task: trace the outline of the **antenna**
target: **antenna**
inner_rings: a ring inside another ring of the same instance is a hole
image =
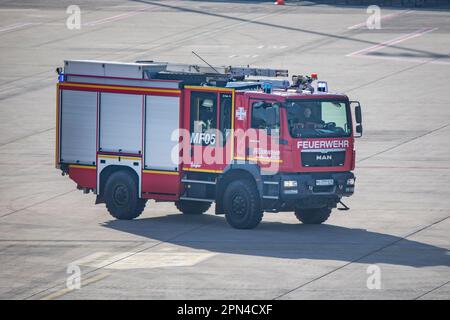
[[[217,73],[220,74],[220,72],[211,65],[205,60],[195,52],[193,50],[192,53],[200,59],[210,67]]]

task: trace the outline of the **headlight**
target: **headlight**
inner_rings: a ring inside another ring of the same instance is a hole
[[[284,184],[283,184],[285,188],[293,187],[297,187],[297,181],[284,181]]]
[[[347,185],[354,185],[355,183],[355,179],[353,178],[349,178],[347,181]]]

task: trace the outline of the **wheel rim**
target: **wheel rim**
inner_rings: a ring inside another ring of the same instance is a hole
[[[232,199],[231,206],[232,204],[232,211],[236,216],[241,217],[245,216],[245,215],[247,211],[247,202],[245,198],[240,194],[235,194]]]
[[[129,201],[129,194],[127,188],[123,185],[119,185],[114,189],[113,198],[114,200],[117,205],[122,206],[126,205]]]

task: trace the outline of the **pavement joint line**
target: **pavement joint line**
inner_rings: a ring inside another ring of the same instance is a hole
[[[31,204],[27,206],[13,211],[6,214],[0,216],[0,219],[8,216],[19,212],[30,208],[34,206],[39,205],[48,201],[50,201],[61,196],[63,196],[72,192],[77,191],[74,189],[69,191],[68,191],[54,196],[44,200]]]
[[[129,11],[112,16],[105,18],[100,19],[85,23],[84,26],[94,26],[116,21],[128,18],[128,17],[132,17],[136,15],[140,14],[150,9],[152,9],[148,7],[143,7],[145,8],[141,8],[131,11]]]
[[[396,170],[400,169],[404,169],[409,170],[409,169],[414,170],[449,170],[450,168],[450,167],[420,167],[416,166],[414,167],[394,166],[360,166],[357,168],[370,169],[396,169]]]
[[[31,25],[39,25],[37,26],[45,25],[53,23],[61,23],[61,17],[57,17],[59,18],[51,19],[50,19],[45,22],[41,22],[31,23]],[[91,13],[97,13],[97,11],[91,11],[85,10],[83,14],[85,16],[90,14]],[[20,11],[29,10],[28,8],[17,8],[16,11]],[[25,29],[23,27],[22,29],[12,30],[15,31],[20,31]],[[0,14],[2,10],[0,8]],[[65,22],[62,24],[65,25]]]
[[[358,163],[369,159],[379,155],[390,151],[404,145],[421,138],[438,131],[447,127],[450,126],[450,122],[446,124],[441,126],[437,128],[431,130],[427,132],[414,137],[386,149],[375,153],[371,155],[356,161]]]
[[[57,291],[40,299],[41,300],[53,300],[61,297],[73,291],[78,290],[78,289],[73,288],[69,288],[65,288]],[[81,285],[80,289],[83,287],[88,286],[88,285],[99,281],[105,278],[110,275],[109,273],[105,272],[93,276],[85,280],[81,280]]]
[[[340,270],[356,262],[360,261],[365,258],[379,252],[404,240],[414,235],[446,220],[450,217],[449,215],[436,221],[408,234],[407,235],[379,248],[372,251],[358,258],[348,262],[334,269],[319,276],[296,287],[292,289],[288,290],[288,291],[273,298],[272,300],[276,300],[308,285]]]
[[[392,76],[395,76],[399,74],[422,66],[435,61],[443,57],[437,57],[432,59],[418,63],[412,66],[410,66],[395,72],[389,73],[383,76],[365,83],[349,89],[348,90],[344,90],[342,91],[347,93],[359,89],[388,78]],[[447,56],[448,58],[448,53]]]
[[[0,95],[6,94],[6,97],[0,97],[0,101],[20,94],[20,91],[24,89],[24,86],[18,87],[11,86],[13,87],[0,88]],[[93,59],[99,59],[107,57],[114,56],[119,53],[123,53],[130,49],[137,48],[141,47],[149,43],[145,42],[139,44],[119,49],[111,54],[103,54],[95,56]],[[168,46],[172,46],[175,44],[180,45],[193,37],[196,37],[203,34],[201,31],[189,37],[185,37],[181,39],[169,42],[159,45],[156,48],[160,49]],[[93,32],[101,30],[101,26],[96,29],[93,29],[87,32],[81,33],[68,38],[53,40],[38,44],[40,46],[46,45],[62,40],[66,40]],[[197,26],[196,28],[192,28],[181,33],[179,32],[175,32],[168,36],[160,38],[156,40],[152,41],[152,43],[159,40],[174,36],[178,36],[181,34],[192,32],[190,31],[199,29]],[[28,83],[31,84],[35,84],[38,80],[30,76],[14,80],[15,82],[30,78],[34,79]],[[233,24],[217,28],[217,32],[222,31],[224,27],[232,27],[240,23]],[[41,79],[42,80],[49,80],[53,79],[53,76],[48,76]],[[19,93],[7,95],[10,91],[19,90]],[[222,20],[212,23],[206,24],[209,26],[213,24],[219,24],[223,22]],[[46,71],[35,74],[36,75],[48,73],[51,72]],[[37,88],[40,89],[47,87],[47,85],[42,85]],[[125,56],[122,60],[127,58],[129,56]],[[242,19],[240,15],[238,17]],[[246,16],[247,14],[241,15]]]
[[[7,33],[13,31],[22,29],[32,25],[40,24],[38,23],[27,22],[25,23],[18,23],[0,28],[0,33]]]
[[[344,40],[374,45],[378,45],[380,43],[374,41],[352,38],[344,35],[338,34],[334,34],[311,30],[287,26],[279,25],[273,23],[256,21],[250,21],[250,23],[256,24],[261,26],[268,27],[277,28],[286,30],[299,32],[311,34],[320,36],[325,37],[334,38],[338,40]],[[137,2],[145,3],[154,5],[179,11],[189,12],[217,17],[222,17],[220,18],[249,22],[249,21],[244,19],[227,15],[216,13],[204,11],[198,9],[194,9],[183,7],[178,7],[171,5],[152,1],[140,0],[134,0]],[[406,47],[392,46],[392,48],[400,49],[425,54],[433,54],[435,53],[422,50],[408,48]],[[287,6],[285,11],[291,11],[292,6]],[[347,30],[343,34],[349,31],[358,31],[356,30]]]
[[[366,30],[358,28],[354,28],[352,29],[348,29],[334,35],[336,37],[333,39],[323,38],[319,40],[314,39],[309,42],[308,43],[281,51],[282,53],[297,52],[297,51],[306,52],[317,49],[335,42],[341,40],[340,38],[346,38],[347,35],[352,34],[357,34]],[[260,63],[271,59],[271,57],[265,58],[252,61],[252,64]],[[354,56],[360,58],[368,58],[371,56]],[[372,44],[378,44],[375,42],[369,42]],[[387,27],[382,29],[387,30]]]
[[[203,37],[211,35],[232,28],[250,23],[258,22],[257,21],[271,16],[275,16],[279,15],[283,13],[288,10],[285,10],[281,12],[273,12],[251,19],[240,22],[234,23],[220,27],[216,29],[205,32],[201,32],[189,37],[182,39],[178,40],[177,46],[179,46],[183,43],[195,39],[199,37]],[[156,49],[160,49],[172,45],[172,42],[171,42],[159,46],[159,45],[149,50],[145,50],[141,52],[128,55],[123,59],[129,59],[133,57],[137,57],[145,54]]]
[[[443,61],[435,60],[431,58],[421,59],[409,58],[389,57],[378,56],[370,55],[362,54],[364,55],[355,55],[351,57],[355,58],[370,59],[376,60],[393,61],[397,61],[411,63],[428,63],[440,65],[450,65],[450,62],[446,61]]]
[[[55,129],[55,127],[50,128],[39,131],[37,131],[32,133],[15,139],[8,142],[6,142],[2,144],[0,144],[0,148],[4,147],[5,146],[19,141],[24,139],[50,131]]]
[[[158,241],[157,243],[153,244],[142,249],[125,256],[121,257],[121,258],[87,272],[86,275],[93,273],[97,271],[105,268],[113,264],[126,259],[133,256],[137,254],[156,247],[164,243],[170,242],[178,237],[186,234],[200,229],[207,226],[217,223],[217,221],[210,223],[206,223],[201,225],[182,232],[172,237],[165,240]],[[57,284],[47,288],[23,298],[23,300],[27,300],[42,294],[61,285]],[[134,247],[135,248],[139,247],[142,243]]]
[[[446,282],[445,283],[434,288],[420,295],[413,299],[413,300],[417,300],[423,297],[428,294],[433,292],[441,288],[450,283],[450,280]]]

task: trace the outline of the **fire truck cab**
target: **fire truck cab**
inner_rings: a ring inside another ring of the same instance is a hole
[[[292,77],[292,82],[277,77],[287,77],[287,70],[263,69],[244,67],[208,67],[147,61],[129,63],[71,60],[64,62],[64,67],[57,69],[58,75],[56,113],[56,167],[69,176],[77,185],[78,189],[96,194],[96,203],[104,203],[112,216],[119,219],[132,219],[141,215],[148,199],[173,202],[180,211],[186,214],[201,214],[207,211],[214,201],[216,214],[224,214],[229,224],[236,228],[247,229],[257,227],[265,212],[293,212],[302,223],[319,224],[328,218],[332,209],[337,207],[343,197],[351,196],[354,191],[355,144],[354,138],[362,135],[361,105],[344,95],[328,93],[327,82],[319,81],[314,85],[317,75]]]

